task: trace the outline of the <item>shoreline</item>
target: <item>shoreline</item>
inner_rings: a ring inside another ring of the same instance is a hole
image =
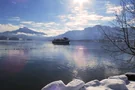
[[[86,83],[83,81],[79,79],[75,79],[70,82],[66,85],[61,80],[55,81],[46,85],[46,86],[41,89],[42,90],[135,90],[135,81],[130,81],[132,80],[130,79],[134,80],[135,76],[135,73],[126,73],[126,74],[115,76],[111,76],[106,79],[100,80],[102,81],[97,80],[93,80]]]

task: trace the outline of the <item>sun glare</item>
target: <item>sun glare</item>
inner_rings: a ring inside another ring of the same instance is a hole
[[[88,2],[88,0],[74,0],[74,3],[79,3],[80,5]]]

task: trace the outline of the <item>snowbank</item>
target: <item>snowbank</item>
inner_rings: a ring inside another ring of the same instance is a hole
[[[66,85],[60,80],[59,81],[55,81],[49,84],[42,88],[42,90],[135,90],[135,81],[128,81],[128,79],[126,75],[122,75],[118,76],[112,76],[107,79],[101,80],[102,81],[94,80],[87,83],[85,83],[81,80],[77,79],[74,79],[74,80],[70,82]]]

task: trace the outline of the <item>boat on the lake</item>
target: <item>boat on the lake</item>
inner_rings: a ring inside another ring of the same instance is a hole
[[[52,43],[58,45],[69,45],[70,40],[68,38],[64,37],[65,38],[55,39],[53,40]]]

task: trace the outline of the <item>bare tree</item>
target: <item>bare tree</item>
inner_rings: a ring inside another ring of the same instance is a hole
[[[121,0],[120,7],[121,5],[121,10],[117,10],[117,11],[121,11],[121,13],[117,13],[117,12],[115,13],[116,17],[116,19],[113,23],[113,25],[116,27],[112,30],[114,31],[109,31],[108,29],[107,33],[103,28],[101,28],[105,36],[105,38],[106,38],[110,41],[111,45],[110,43],[107,47],[106,45],[108,51],[112,52],[113,53],[114,51],[115,55],[117,52],[117,55],[126,54],[130,55],[130,59],[127,60],[129,61],[133,60],[133,59],[135,56],[135,0]]]

